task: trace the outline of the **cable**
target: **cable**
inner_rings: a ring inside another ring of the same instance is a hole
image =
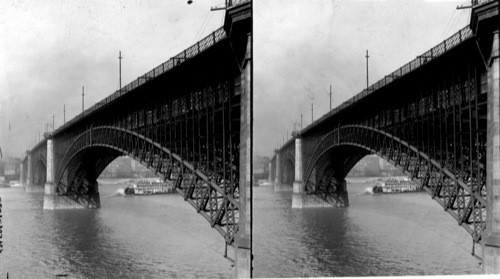
[[[207,19],[210,14],[210,10],[206,15],[205,19],[204,20],[200,26],[199,30],[198,31],[195,36],[195,41],[196,43],[199,39],[200,34],[202,29],[203,28],[205,23]]]

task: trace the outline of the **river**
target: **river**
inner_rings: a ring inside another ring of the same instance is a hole
[[[125,184],[104,185],[101,181],[99,189],[101,198],[101,208],[97,210],[63,210],[51,211],[43,210],[43,193],[25,193],[25,188],[0,188],[0,196],[2,200],[4,250],[0,257],[0,278],[6,278],[7,271],[10,278],[53,278],[57,275],[67,275],[65,278],[227,278],[233,275],[231,263],[223,257],[225,247],[223,238],[188,204],[178,194],[166,195],[125,197],[119,193]]]
[[[255,276],[262,277],[381,276],[414,275],[476,274],[482,273],[479,259],[471,256],[472,239],[443,208],[426,193],[422,192],[389,195],[373,194],[366,190],[374,183],[364,183],[360,180],[348,181],[350,207],[344,208],[291,209],[291,190],[286,192],[274,192],[272,186],[254,187],[254,232]],[[476,252],[480,255],[480,249],[476,246]]]
[[[12,278],[50,278],[65,274],[70,278],[230,278],[233,274],[230,262],[224,258],[224,243],[222,237],[178,195],[166,195],[125,197],[119,193],[125,184],[115,181],[114,185],[100,184],[101,208],[97,210],[70,210],[42,211],[43,193],[25,193],[25,188],[0,188],[2,200],[4,252],[0,256],[0,278],[6,278],[6,272]],[[393,195],[373,195],[366,190],[372,183],[348,183],[350,207],[344,208],[291,209],[291,192],[274,192],[272,187],[254,187],[254,277],[374,276],[452,274],[478,274],[482,272],[478,259],[470,255],[472,246],[470,236],[426,193],[409,193]]]

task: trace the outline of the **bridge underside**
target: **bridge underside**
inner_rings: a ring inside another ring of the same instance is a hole
[[[32,185],[42,186],[45,184],[46,180],[46,174],[47,176],[46,169],[47,169],[46,164],[47,163],[42,160],[38,160],[35,165],[33,175]]]
[[[58,186],[58,191],[64,194],[69,198],[85,208],[96,208],[100,207],[100,199],[97,179],[104,169],[116,158],[125,154],[115,149],[98,146],[90,148],[87,148],[76,153],[66,167],[67,168],[60,180]]]
[[[480,241],[486,218],[486,153],[487,107],[486,69],[475,41],[470,38],[428,63],[423,56],[420,61],[421,66],[401,78],[394,76],[392,82],[356,101],[351,106],[313,126],[304,133],[306,164],[304,181],[306,192],[334,202],[345,194],[339,191],[349,170],[362,158],[368,154],[376,154],[390,162],[421,184],[423,188],[455,218],[473,237],[475,241]]]
[[[163,178],[172,181],[177,191],[224,236],[228,244],[233,242],[239,218],[239,161],[242,78],[234,58],[226,54],[231,53],[229,41],[221,41],[208,50],[206,55],[187,61],[170,71],[167,75],[158,77],[119,99],[110,110],[101,111],[90,117],[89,124],[66,140],[59,138],[55,146],[59,159],[56,177],[56,191],[58,195],[71,200],[86,208],[99,208],[99,197],[97,179],[106,166],[118,156],[127,155],[137,160]],[[143,94],[148,94],[149,98],[142,98]]]

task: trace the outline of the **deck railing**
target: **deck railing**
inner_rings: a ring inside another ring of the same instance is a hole
[[[466,26],[442,42],[423,54],[389,74],[383,78],[341,104],[318,119],[316,120],[310,125],[303,130],[307,130],[315,126],[326,118],[329,117],[350,106],[374,92],[382,88],[396,80],[414,71],[423,65],[435,59],[474,35],[468,25]]]

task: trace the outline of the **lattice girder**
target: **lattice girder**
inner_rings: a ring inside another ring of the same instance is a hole
[[[362,125],[345,125],[337,128],[326,135],[316,147],[306,169],[305,177],[306,191],[310,192],[314,189],[322,189],[323,192],[317,195],[321,197],[329,193],[328,184],[318,185],[318,181],[311,176],[323,175],[331,169],[335,161],[335,152],[341,152],[340,150],[354,147],[379,156],[389,161],[416,181],[462,226],[470,233],[475,241],[480,242],[481,234],[485,227],[486,201],[485,197],[479,189],[484,185],[473,185],[474,181],[465,176],[456,175],[452,170],[445,168],[426,154],[397,137],[375,128]],[[351,161],[356,162],[362,158],[353,153]]]

